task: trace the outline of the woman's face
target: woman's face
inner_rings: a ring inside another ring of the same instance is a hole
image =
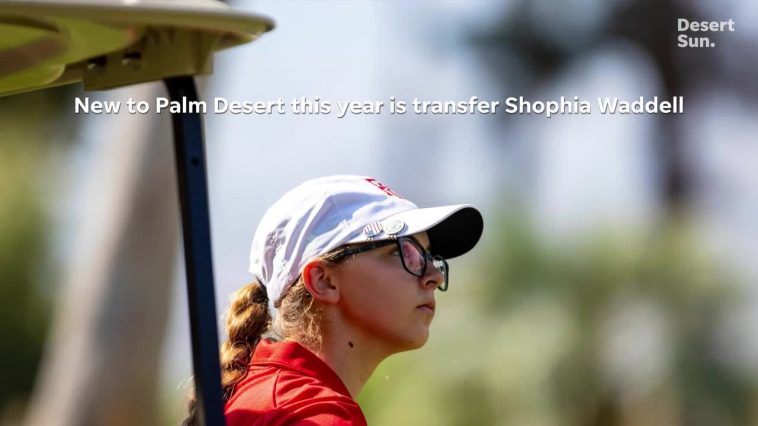
[[[441,272],[434,268],[431,261],[427,262],[427,266],[423,276],[417,277],[407,272],[403,266],[396,244],[355,254],[333,269],[333,278],[340,282],[340,298],[339,305],[344,316],[351,326],[370,340],[376,340],[389,354],[421,347],[428,340],[429,328],[435,312],[435,290],[444,278]],[[428,252],[429,240],[425,232],[413,235]]]

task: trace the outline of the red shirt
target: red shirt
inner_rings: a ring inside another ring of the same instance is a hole
[[[366,426],[366,420],[359,406],[351,396],[345,385],[332,369],[313,353],[298,343],[289,341],[277,342],[263,339],[258,345],[252,357],[247,375],[237,385],[225,408],[227,426],[274,425]]]

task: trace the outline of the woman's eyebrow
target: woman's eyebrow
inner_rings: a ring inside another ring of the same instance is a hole
[[[389,245],[381,247],[381,249],[387,250],[388,253],[392,251],[394,251],[398,249],[398,248],[397,244],[392,244],[390,245]]]
[[[423,244],[419,239],[414,236],[413,235],[412,239],[426,251],[430,253],[431,253],[431,250],[432,246],[431,241],[428,240],[426,244]]]

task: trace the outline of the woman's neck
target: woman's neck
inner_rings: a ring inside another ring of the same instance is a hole
[[[371,344],[365,338],[361,338],[357,333],[352,333],[346,330],[330,330],[323,337],[322,345],[314,351],[340,378],[346,386],[352,397],[356,398],[377,367],[390,353]]]

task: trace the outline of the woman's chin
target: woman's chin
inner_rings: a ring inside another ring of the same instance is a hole
[[[429,336],[429,330],[428,326],[418,330],[418,332],[404,340],[402,349],[398,352],[418,349],[424,346],[428,340]]]

